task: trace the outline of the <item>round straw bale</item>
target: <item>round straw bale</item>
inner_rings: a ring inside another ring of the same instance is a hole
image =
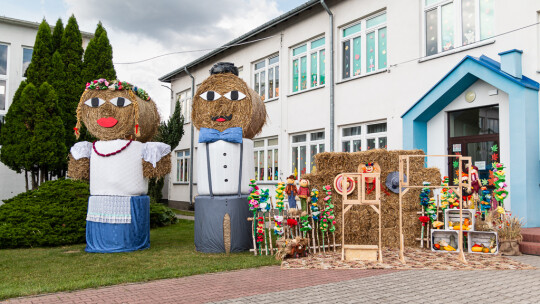
[[[95,90],[86,90],[81,97],[77,110],[78,120],[83,123],[92,135],[101,140],[128,139],[130,138],[142,142],[146,142],[152,139],[156,135],[160,119],[154,100],[144,101],[129,90]],[[99,118],[114,117],[118,122],[112,127],[102,127],[96,122]],[[131,101],[131,104],[123,107],[118,107],[109,102],[109,101],[116,97],[122,97]],[[106,102],[98,107],[91,107],[85,104],[86,101],[96,97],[101,99]],[[135,134],[137,129],[140,134]]]
[[[261,131],[267,116],[265,107],[259,95],[248,87],[246,83],[240,78],[229,72],[224,74],[215,74],[208,77],[199,87],[193,99],[192,112],[192,120],[196,128],[209,128],[221,131],[233,127],[241,127],[243,130],[243,137],[251,139]],[[240,100],[230,100],[224,95],[233,91],[238,91],[246,96]],[[212,91],[222,96],[214,100],[209,101],[202,98],[201,94]],[[222,122],[216,121],[216,117],[223,117],[228,120]]]

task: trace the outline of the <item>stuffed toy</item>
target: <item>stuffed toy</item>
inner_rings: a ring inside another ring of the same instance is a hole
[[[301,179],[299,183],[298,196],[300,200],[301,204],[301,210],[306,211],[307,211],[307,203],[308,203],[310,199],[310,195],[311,191],[309,189],[309,181],[306,179]]]
[[[381,169],[378,163],[376,162],[367,162],[359,165],[358,170],[358,172],[363,173],[380,173]],[[376,186],[376,182],[375,177],[367,177],[365,178],[366,186],[366,194],[370,194],[375,188]]]
[[[197,251],[211,253],[226,252],[225,242],[231,246],[226,248],[232,252],[248,251],[252,245],[251,238],[251,225],[247,219],[250,215],[248,199],[250,192],[249,182],[255,171],[253,155],[253,143],[252,138],[261,132],[267,116],[265,106],[259,95],[246,84],[238,75],[238,70],[232,63],[220,62],[211,68],[209,77],[202,82],[193,98],[192,111],[192,120],[195,127],[199,130],[197,164],[197,187],[198,195],[195,199],[195,245]],[[228,225],[223,221],[226,214],[231,218]],[[231,239],[225,240],[224,235]]]
[[[171,166],[170,154],[171,147],[163,143],[149,141],[155,136],[160,120],[156,105],[144,90],[126,82],[116,82],[110,83],[103,78],[87,84],[77,108],[77,124],[74,129],[77,139],[80,134],[81,124],[85,125],[89,133],[98,139],[92,143],[84,141],[76,143],[70,150],[68,169],[68,176],[74,179],[90,180],[90,196],[88,206],[86,234],[87,245],[86,252],[118,252],[144,249],[149,247],[149,238],[150,222],[149,215],[148,178],[164,176],[170,172]]]
[[[289,208],[296,208],[296,197],[298,193],[297,186],[296,188],[295,181],[295,175],[291,175],[287,178],[286,182],[287,184],[285,188],[285,194],[286,192],[288,198]]]

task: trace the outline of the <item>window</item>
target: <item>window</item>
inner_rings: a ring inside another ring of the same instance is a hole
[[[184,150],[182,151],[176,151],[176,182],[181,183],[185,182],[189,182],[189,169],[190,151],[188,150]]]
[[[343,127],[341,133],[341,148],[342,152],[351,152],[364,151],[374,149],[387,149],[387,126],[386,122],[379,122],[377,123],[362,124],[348,127]]]
[[[325,37],[319,38],[292,49],[292,92],[296,92],[306,90],[306,89],[324,85],[325,83]],[[308,57],[309,59],[309,65],[308,62]]]
[[[267,58],[258,62],[254,64],[254,89],[261,97],[263,101],[273,99],[279,97],[279,55],[275,55],[275,56]]]
[[[31,62],[33,50],[32,48],[24,47],[21,49],[23,50],[22,63],[22,74],[24,78],[26,71],[26,70]]]
[[[191,110],[191,87],[190,89],[177,93],[177,100],[179,101],[181,108],[181,113],[184,117],[184,123],[189,123],[191,120],[190,114]],[[174,112],[174,109],[172,109],[172,112]]]
[[[384,69],[387,67],[387,40],[386,17],[386,12],[384,12],[359,21],[351,25],[341,29],[342,80],[357,76]]]
[[[8,74],[7,76],[8,50],[8,45],[2,44],[0,44],[0,111],[5,111],[6,109],[7,84]]]
[[[291,136],[292,158],[292,173],[298,178],[312,171],[315,166],[314,157],[317,154],[325,151],[325,143],[324,145],[325,134],[324,130],[323,131],[315,132],[296,135]]]
[[[425,52],[427,56],[450,50],[456,47],[467,45],[482,40],[487,39],[494,36],[494,0],[424,0]]]
[[[278,138],[270,138],[268,139],[254,140],[254,154],[255,172],[255,176],[256,180],[261,181],[277,181],[279,176],[278,155]]]

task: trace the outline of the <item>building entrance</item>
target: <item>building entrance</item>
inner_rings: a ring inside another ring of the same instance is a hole
[[[499,109],[498,105],[448,112],[448,154],[459,154],[472,157],[472,164],[478,167],[479,179],[489,179],[489,172],[492,168],[492,154],[491,147],[496,144],[499,147]],[[453,167],[452,160],[449,160],[448,169],[451,185],[453,180],[457,177],[455,171],[458,169]]]

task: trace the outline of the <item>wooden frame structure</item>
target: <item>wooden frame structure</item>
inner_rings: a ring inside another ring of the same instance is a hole
[[[463,198],[462,187],[466,187],[470,190],[471,186],[470,183],[462,183],[461,176],[462,174],[463,162],[467,162],[468,166],[470,167],[472,161],[472,157],[467,157],[460,155],[399,155],[399,228],[400,240],[399,238],[400,245],[399,258],[402,263],[406,263],[404,256],[403,216],[402,209],[403,196],[412,188],[443,188],[443,186],[432,186],[412,185],[408,184],[411,178],[409,174],[410,162],[410,157],[421,157],[425,158],[432,157],[456,158],[459,163],[458,170],[458,185],[454,186],[444,186],[444,188],[455,189],[459,197],[460,228],[458,240],[459,258],[463,263],[467,264],[464,253],[463,246],[463,214],[462,210],[463,206]],[[405,172],[407,177],[407,181],[403,179]]]
[[[342,231],[342,260],[345,260],[345,249],[350,248],[352,249],[357,248],[357,245],[345,245],[345,214],[351,209],[353,205],[364,205],[369,206],[377,212],[379,216],[378,260],[381,264],[383,260],[382,257],[382,215],[380,194],[381,188],[380,177],[380,173],[342,173],[343,178],[342,181],[342,189],[347,189],[347,184],[348,178],[351,178],[354,182],[359,184],[358,191],[358,195],[356,199],[348,199],[347,191],[342,191],[342,223],[341,227]],[[375,200],[367,200],[365,191],[366,187],[366,178],[375,178]]]

